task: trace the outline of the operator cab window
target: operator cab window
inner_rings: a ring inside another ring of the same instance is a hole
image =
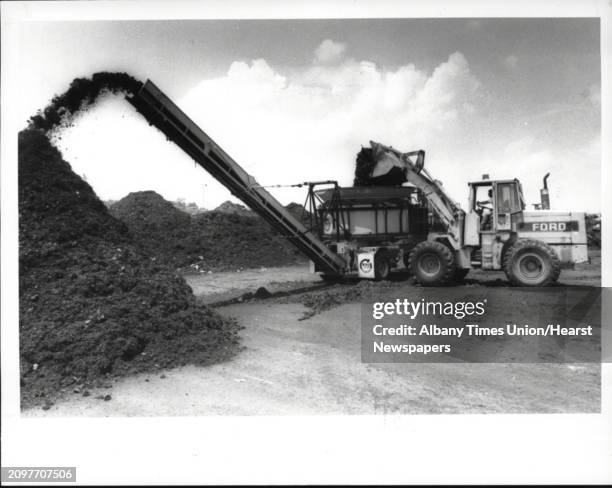
[[[491,230],[493,225],[493,189],[492,185],[483,185],[475,187],[474,210],[480,215],[480,226],[481,230]]]
[[[497,185],[497,213],[513,213],[521,211],[521,207],[516,189],[516,185],[513,183],[502,183]]]
[[[478,210],[485,206],[491,209],[493,204],[492,193],[492,186],[476,186],[476,192],[474,202],[474,210]]]

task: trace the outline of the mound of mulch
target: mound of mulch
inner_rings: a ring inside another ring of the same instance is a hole
[[[238,327],[235,322],[224,318],[204,306],[197,304],[190,288],[172,268],[153,259],[136,244],[126,225],[112,217],[89,185],[73,172],[58,150],[52,146],[44,131],[31,128],[19,133],[19,259],[21,392],[22,408],[42,403],[47,407],[54,398],[66,392],[80,392],[113,376],[188,364],[207,364],[227,359],[237,351]]]
[[[226,213],[237,214],[245,216],[255,216],[255,214],[248,208],[243,205],[239,204],[229,201],[225,201],[213,210],[219,212]]]
[[[187,213],[180,210],[154,191],[132,192],[111,206],[109,211],[115,218],[124,223],[138,246],[151,258],[174,268],[178,268],[189,265],[192,260],[180,242],[189,237],[191,230],[191,216]]]
[[[303,205],[293,202],[292,202],[285,206],[285,207],[289,212],[295,218],[302,223],[305,227],[310,228],[311,222],[311,216],[309,211],[305,209]]]
[[[252,212],[241,206],[247,213],[222,210],[217,210],[190,215],[177,209],[157,193],[150,191],[133,193],[111,206],[110,213],[125,224],[137,242],[148,255],[162,263],[166,263],[176,268],[188,268],[200,271],[220,271],[259,267],[282,266],[301,262],[305,259],[293,246],[262,219]]]

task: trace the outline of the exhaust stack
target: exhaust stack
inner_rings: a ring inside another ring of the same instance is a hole
[[[550,175],[550,173],[548,173],[544,176],[543,181],[543,187],[541,190],[541,209],[545,210],[549,210],[550,208],[550,201],[548,188],[547,184],[547,180]]]

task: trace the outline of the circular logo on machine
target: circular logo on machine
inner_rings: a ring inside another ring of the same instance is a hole
[[[372,269],[372,264],[371,259],[367,258],[361,260],[359,264],[361,271],[365,273],[369,273]]]

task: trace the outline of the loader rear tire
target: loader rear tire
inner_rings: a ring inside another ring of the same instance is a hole
[[[547,286],[557,281],[561,270],[560,261],[555,251],[547,244],[540,241],[528,239],[521,239],[514,243],[510,249],[506,252],[504,259],[503,267],[506,274],[511,283],[516,286]]]
[[[423,241],[416,246],[410,254],[409,261],[409,267],[411,272],[419,283],[424,286],[438,286],[447,284],[452,280],[456,269],[454,255],[449,247],[437,241]]]

